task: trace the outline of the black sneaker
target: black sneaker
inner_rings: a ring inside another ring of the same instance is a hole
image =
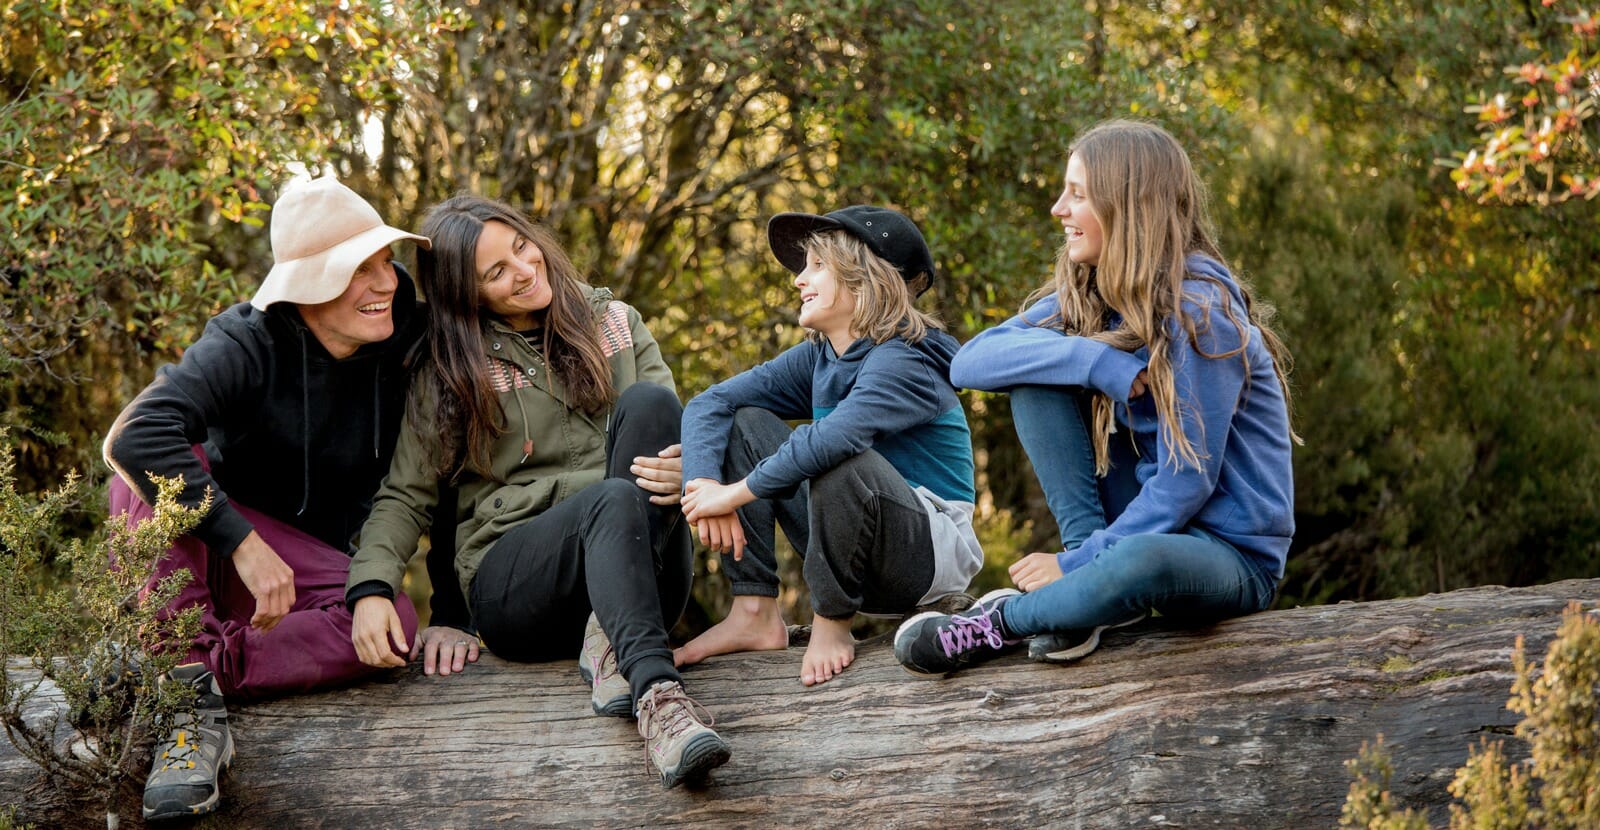
[[[928,612],[913,616],[900,626],[894,637],[894,655],[907,671],[923,675],[943,675],[970,664],[1000,656],[1014,649],[1023,640],[1006,638],[1001,620],[1001,611],[1005,603],[1021,593],[1013,589],[999,589],[985,594],[968,609],[952,615]]]
[[[198,698],[193,713],[183,712],[174,717],[171,731],[155,748],[152,769],[145,788],[143,800],[143,816],[147,821],[208,814],[215,810],[220,798],[219,776],[232,761],[234,748],[221,692],[211,672],[198,662],[175,667],[161,682],[177,682],[193,687]]]
[[[1090,628],[1049,633],[1036,636],[1029,642],[1028,655],[1030,660],[1048,663],[1063,663],[1078,660],[1093,652],[1098,646],[1102,634],[1108,630],[1134,625],[1146,619],[1148,614],[1142,612],[1120,622]]]

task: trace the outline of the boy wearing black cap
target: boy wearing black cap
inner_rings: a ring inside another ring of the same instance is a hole
[[[800,678],[808,686],[830,680],[854,659],[850,623],[857,612],[895,615],[964,590],[984,561],[972,527],[974,492],[970,431],[947,371],[959,344],[934,319],[913,307],[915,297],[931,286],[935,271],[925,240],[911,220],[885,207],[853,206],[824,215],[781,213],[768,224],[769,245],[800,291],[799,323],[809,331],[806,342],[699,395],[685,408],[683,424],[684,513],[708,546],[724,554],[722,567],[731,580],[735,603],[728,617],[674,653],[679,666],[733,651],[786,648],[787,630],[777,605],[779,583],[774,548],[776,525],[804,557],[803,569],[815,614]],[[792,431],[784,421],[811,420]]]

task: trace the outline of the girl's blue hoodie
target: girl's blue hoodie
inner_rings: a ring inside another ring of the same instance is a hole
[[[1198,353],[1176,318],[1165,321],[1171,340],[1171,361],[1182,429],[1200,457],[1200,468],[1186,465],[1173,454],[1150,393],[1129,401],[1133,380],[1148,364],[1148,348],[1129,353],[1096,341],[1039,325],[1059,313],[1058,299],[1053,293],[1005,323],[980,334],[961,349],[950,369],[956,387],[1002,392],[1020,386],[1084,387],[1110,396],[1119,425],[1131,430],[1139,456],[1135,472],[1141,491],[1106,529],[1093,533],[1080,547],[1057,555],[1064,573],[1082,566],[1127,535],[1181,532],[1193,527],[1207,531],[1268,566],[1275,577],[1281,577],[1294,528],[1291,435],[1286,403],[1260,330],[1250,324],[1244,353],[1217,360]],[[1201,255],[1191,255],[1186,262],[1191,273],[1214,277],[1220,284],[1193,278],[1185,279],[1184,311],[1195,321],[1199,347],[1208,354],[1222,354],[1238,347],[1242,336],[1222,307],[1224,292],[1236,318],[1245,319],[1244,300],[1234,279],[1219,262]]]

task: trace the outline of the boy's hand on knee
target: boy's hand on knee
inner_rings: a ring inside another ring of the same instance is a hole
[[[353,611],[352,642],[360,659],[364,664],[376,667],[396,667],[405,665],[406,661],[401,655],[409,652],[403,627],[392,600],[380,595],[370,595],[358,600]],[[389,646],[392,640],[394,647]]]
[[[1009,571],[1015,585],[1021,590],[1026,592],[1033,591],[1061,578],[1063,574],[1056,553],[1037,552],[1029,554],[1010,566]]]
[[[652,494],[649,499],[653,504],[666,505],[679,503],[683,489],[682,472],[681,444],[673,444],[663,449],[654,456],[635,456],[629,471],[636,476],[636,485]]]
[[[256,605],[251,621],[251,626],[262,632],[270,631],[290,610],[295,600],[294,572],[258,533],[252,530],[240,543],[231,556],[232,563],[241,580],[254,598]]]
[[[732,553],[735,560],[741,560],[746,542],[742,526],[735,514],[702,518],[695,526],[701,541],[708,548],[719,553]]]

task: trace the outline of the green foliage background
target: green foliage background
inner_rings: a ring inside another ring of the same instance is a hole
[[[1084,2],[905,0],[617,0],[305,3],[261,0],[84,2],[0,2],[0,270],[0,425],[13,428],[21,487],[44,490],[71,469],[95,469],[99,439],[117,410],[221,308],[246,298],[270,265],[266,207],[296,167],[336,172],[403,227],[444,196],[465,189],[517,203],[556,227],[594,276],[644,311],[690,394],[797,341],[789,279],[764,249],[767,216],[868,201],[900,206],[924,227],[942,270],[935,306],[962,339],[1007,317],[1047,276],[1060,229],[1048,216],[1073,134],[1110,115],[1153,118],[1181,137],[1214,192],[1214,211],[1233,264],[1274,304],[1296,361],[1298,532],[1282,604],[1393,596],[1488,583],[1523,584],[1600,572],[1600,395],[1595,357],[1600,248],[1595,201],[1523,206],[1479,203],[1464,195],[1443,164],[1481,136],[1467,105],[1507,84],[1506,66],[1595,50],[1562,3],[1487,4],[1465,0]],[[1055,532],[1012,433],[1003,397],[969,397],[993,580],[1018,552],[1047,545]],[[1592,138],[1573,163],[1593,169]]]

